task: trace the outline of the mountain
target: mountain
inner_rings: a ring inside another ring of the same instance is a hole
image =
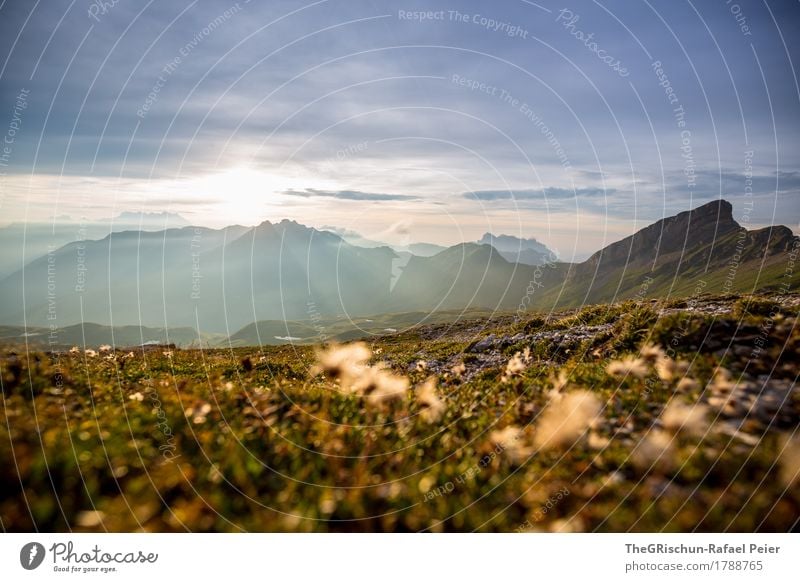
[[[310,228],[288,220],[275,224],[265,222],[222,247],[202,256],[203,286],[198,308],[202,329],[231,332],[247,323],[267,319],[293,320],[310,318],[316,313],[332,315],[376,313],[382,311],[389,291],[395,253],[387,247],[368,249],[350,245],[335,234]]]
[[[111,234],[98,241],[71,242],[0,281],[0,324],[46,326],[52,323],[62,327],[84,322],[115,326],[194,327],[202,333],[231,333],[249,323],[263,319],[306,319],[316,312],[328,314],[373,313],[383,310],[390,284],[394,252],[387,248],[363,249],[348,244],[332,233],[322,232],[286,220],[276,224],[265,222],[253,228],[234,226],[219,230],[191,227],[154,232],[130,231]]]
[[[733,218],[731,204],[724,200],[717,200],[659,221],[599,251],[582,263],[570,265],[562,287],[545,295],[542,299],[545,303],[557,300],[558,305],[574,305],[605,302],[632,297],[638,294],[646,297],[691,295],[697,289],[707,292],[753,291],[776,285],[787,271],[790,250],[797,249],[799,239],[784,225],[749,231],[739,225]]]
[[[366,248],[391,247],[388,243],[368,238],[357,232],[352,230],[328,225],[326,225],[319,228],[318,230],[332,233],[338,236],[346,242],[354,246]]]
[[[71,242],[82,240],[99,240],[111,233],[129,230],[156,231],[172,228],[189,226],[189,222],[179,215],[165,212],[153,213],[124,212],[109,221],[80,221],[65,217],[60,217],[53,221],[43,222],[12,223],[0,228],[0,277],[6,276],[45,254],[51,249],[55,250]]]
[[[478,243],[493,246],[507,261],[531,265],[541,265],[554,260],[555,254],[546,246],[533,238],[526,239],[508,235],[494,235],[490,233],[485,233]]]
[[[493,235],[487,232],[476,244],[492,245],[507,261],[531,265],[540,265],[549,260],[553,260],[554,253],[543,244],[532,238],[524,239],[509,235]],[[403,245],[394,245],[365,237],[355,231],[329,226],[322,226],[321,230],[334,233],[351,245],[366,248],[388,247],[401,254],[408,253],[421,257],[431,257],[445,250],[449,247],[431,243],[419,242]]]
[[[323,226],[319,230],[330,232],[339,236],[346,242],[354,246],[368,248],[388,247],[399,253],[408,253],[419,256],[431,256],[445,250],[447,247],[435,244],[420,242],[407,245],[394,245],[384,242],[368,238],[355,231],[331,226]]]
[[[127,211],[123,212],[111,221],[111,227],[113,232],[118,232],[126,230],[133,230],[156,231],[171,228],[180,228],[192,225],[179,214],[167,212],[135,212]]]
[[[111,345],[117,348],[128,348],[144,345],[173,343],[180,347],[207,345],[212,338],[198,338],[197,332],[192,328],[187,327],[163,328],[156,328],[141,326],[126,326],[112,327],[89,323],[60,327],[53,334],[49,328],[41,327],[0,326],[0,341],[10,343],[25,343],[34,349],[63,349],[75,346],[97,349],[101,345]]]
[[[72,242],[30,263],[24,268],[0,280],[0,323],[15,325],[64,327],[85,322],[111,326],[136,325],[155,327],[196,327],[195,301],[190,300],[194,285],[203,285],[202,257],[248,230],[240,225],[219,230],[197,227],[164,230],[159,232],[127,231],[110,234],[101,239]]]
[[[494,244],[462,243],[428,256],[396,252],[388,247],[364,248],[352,245],[334,233],[313,229],[289,220],[250,227],[233,226],[218,230],[193,226],[156,232],[130,231],[109,234],[101,240],[71,242],[0,280],[0,324],[46,327],[53,323],[61,328],[85,322],[109,326],[147,326],[157,328],[193,327],[199,335],[218,334],[229,336],[255,322],[261,323],[236,341],[251,340],[263,324],[263,336],[277,341],[355,333],[359,330],[338,324],[341,320],[378,319],[374,314],[418,312],[427,314],[470,309],[513,311],[575,306],[635,297],[688,296],[696,292],[748,292],[784,284],[800,241],[784,226],[748,231],[734,221],[730,203],[719,200],[657,222],[601,250],[582,263],[547,262],[542,265],[528,265],[503,255],[523,239],[484,236]],[[540,253],[545,247],[529,240],[527,250]],[[394,325],[379,326],[362,326],[371,334]]]
[[[462,243],[430,257],[412,256],[395,286],[388,303],[390,311],[413,310],[429,311],[443,309],[483,308],[494,309],[511,309],[516,307],[521,297],[519,291],[524,289],[533,276],[533,267],[508,262],[492,245],[472,243]]]
[[[447,249],[448,247],[430,243],[413,243],[408,245],[407,250],[414,255],[424,257],[429,257],[439,253]]]

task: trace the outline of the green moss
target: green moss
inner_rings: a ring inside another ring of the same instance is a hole
[[[738,361],[699,346],[711,335],[738,346],[739,314],[744,314],[756,331],[765,320],[766,298],[714,299],[734,308],[732,313],[712,316],[684,311],[659,317],[655,305],[630,302],[557,313],[549,323],[537,316],[519,322],[505,316],[459,326],[457,339],[425,329],[370,339],[375,358],[418,382],[437,374],[446,412],[436,424],[425,423],[413,395],[379,410],[321,378],[309,378],[315,348],[292,346],[158,352],[115,361],[62,354],[57,366],[49,353],[22,358],[5,352],[1,368],[6,423],[0,423],[0,480],[8,485],[0,498],[0,516],[7,531],[76,529],[78,513],[95,507],[106,515],[103,526],[112,531],[184,531],[415,531],[432,527],[448,531],[514,531],[533,518],[551,492],[566,487],[570,493],[534,525],[546,530],[558,519],[578,517],[585,529],[605,531],[737,531],[790,529],[800,513],[800,498],[782,485],[776,467],[778,436],[767,430],[757,447],[749,447],[716,430],[698,439],[681,436],[676,445],[677,465],[665,472],[639,470],[631,460],[632,449],[656,426],[665,404],[675,396],[675,386],[652,373],[642,380],[611,378],[605,370],[610,358],[637,354],[643,342],[659,343],[693,364],[690,373],[702,386],[680,397],[690,403],[702,398],[703,387],[721,362],[733,368]],[[584,440],[569,450],[533,453],[520,460],[503,451],[492,457],[491,431],[511,425],[533,428],[547,403],[551,374],[566,373],[570,390],[581,388],[594,392],[605,406],[595,434],[610,440],[604,448],[590,448]],[[525,343],[510,344],[504,352],[464,353],[471,324],[484,336],[509,337],[517,333],[565,332],[608,323],[612,330],[568,347],[565,342],[533,341],[531,365],[517,379],[500,382],[506,360]],[[768,348],[747,367],[795,378],[798,362],[783,348],[797,346],[800,334],[793,322],[769,327]],[[444,377],[453,361],[466,363],[469,380]],[[420,358],[429,362],[427,372],[408,372]],[[752,342],[753,329],[747,327],[742,346]],[[425,497],[439,486],[451,491]],[[61,388],[54,386],[55,373],[62,376]],[[670,309],[687,308],[678,301]]]

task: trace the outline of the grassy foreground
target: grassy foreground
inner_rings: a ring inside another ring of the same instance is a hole
[[[798,295],[766,297],[702,297],[688,301],[626,303],[547,315],[504,316],[421,327],[367,340],[368,364],[333,349],[318,363],[319,348],[305,345],[225,349],[28,353],[22,347],[6,346],[1,355],[3,422],[0,426],[0,525],[4,531],[536,531],[791,531],[800,520],[800,396],[796,384],[800,361],[800,334],[796,322]]]

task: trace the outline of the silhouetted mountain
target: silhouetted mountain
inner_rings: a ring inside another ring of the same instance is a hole
[[[306,227],[295,222],[286,220],[276,224],[266,222],[248,231],[232,242],[203,256],[203,286],[198,306],[202,329],[221,330],[231,333],[247,323],[264,319],[294,320],[311,318],[315,312],[333,315],[348,313],[361,314],[381,311],[389,291],[392,263],[396,253],[386,247],[370,249],[351,246],[335,234]]]
[[[430,243],[411,243],[407,248],[409,252],[416,256],[427,257],[437,254],[447,249],[448,247]]]
[[[0,324],[47,327],[51,323],[61,327],[87,322],[113,326],[194,327],[198,332],[231,335],[255,321],[293,321],[293,327],[277,333],[275,324],[264,327],[267,336],[294,337],[294,333],[332,335],[312,322],[390,313],[474,309],[503,310],[538,309],[604,302],[632,297],[685,296],[699,291],[751,291],[786,282],[789,254],[800,242],[788,228],[779,226],[749,232],[734,222],[730,203],[719,200],[657,222],[575,264],[552,262],[537,266],[507,260],[502,251],[523,243],[512,237],[483,237],[494,244],[461,243],[428,257],[396,252],[387,247],[363,248],[349,244],[338,235],[310,228],[289,220],[249,228],[238,226],[219,230],[192,227],[154,232],[117,232],[97,241],[72,242],[34,261],[0,281]],[[547,247],[528,240],[529,250],[536,253]]]
[[[82,240],[99,240],[114,232],[120,232],[128,230],[157,231],[188,226],[189,222],[177,214],[164,212],[152,213],[124,212],[110,221],[77,221],[67,217],[60,217],[53,221],[43,222],[13,223],[0,228],[0,277],[6,276],[45,254],[51,249],[55,250],[71,242]]]
[[[490,233],[485,233],[477,243],[491,245],[505,258],[510,262],[515,262],[530,265],[541,265],[547,262],[555,260],[555,254],[546,246],[533,238],[526,239],[508,235],[493,235]]]
[[[788,253],[798,240],[788,228],[781,225],[748,232],[733,219],[731,204],[724,200],[717,200],[657,222],[597,252],[584,262],[570,267],[558,300],[561,305],[604,302],[636,296],[653,297],[668,295],[687,296],[699,288],[706,292],[751,291],[774,284],[786,272]],[[554,293],[549,293],[542,301],[554,300]]]
[[[244,233],[246,227],[236,226],[220,230],[192,227],[155,232],[129,231],[111,234],[100,240],[72,242],[30,263],[23,271],[19,271],[0,281],[0,295],[4,299],[0,307],[0,322],[13,325],[48,326],[52,324],[63,327],[83,322],[90,322],[106,325],[142,325],[155,327],[196,326],[195,305],[191,298],[193,284],[203,281],[202,262],[198,258]]]
[[[520,300],[519,289],[524,289],[532,276],[532,267],[508,262],[493,246],[474,243],[463,243],[449,248],[431,257],[413,256],[406,266],[389,299],[389,311],[454,309],[477,307],[496,309],[512,309]]]
[[[363,249],[349,245],[332,233],[321,232],[287,220],[277,224],[265,222],[255,228],[233,227],[218,230],[196,227],[171,229],[156,233],[127,231],[112,234],[98,241],[73,242],[29,264],[27,268],[0,281],[0,322],[15,325],[70,325],[86,321],[107,325],[142,325],[158,327],[198,326],[201,332],[230,333],[258,319],[305,319],[314,314],[373,313],[382,309],[388,296],[394,252],[387,248]]]
[[[139,230],[152,231],[191,226],[190,222],[178,214],[167,212],[139,212],[127,211],[121,213],[112,220],[110,224],[114,232],[118,232],[126,230]]]

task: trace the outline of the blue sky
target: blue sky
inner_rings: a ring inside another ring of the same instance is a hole
[[[137,1],[91,2],[85,0],[37,2],[6,0],[0,7],[0,134],[15,129],[0,189],[1,221],[42,221],[64,215],[104,220],[125,210],[178,212],[193,222],[213,226],[290,218],[312,225],[332,224],[376,237],[450,243],[476,239],[485,231],[533,236],[555,247],[563,257],[580,257],[656,219],[722,196],[734,203],[734,217],[751,227],[780,223],[797,230],[800,222],[800,91],[797,80],[799,3],[743,1],[487,2],[324,1],[314,2]]]

